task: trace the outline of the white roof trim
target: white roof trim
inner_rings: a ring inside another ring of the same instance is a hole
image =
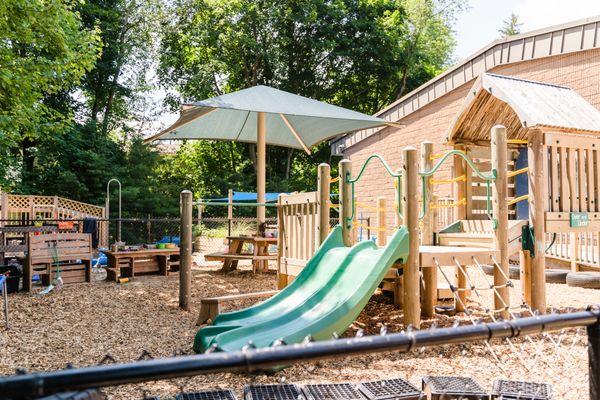
[[[445,71],[375,114],[376,116],[391,122],[400,120],[413,113],[428,104],[476,78],[481,74],[492,69],[497,66],[592,49],[600,47],[600,15],[589,18],[575,21],[513,36],[494,41],[463,61]],[[331,143],[332,154],[341,154],[346,149],[369,137],[385,128],[371,128],[354,132],[340,137]]]

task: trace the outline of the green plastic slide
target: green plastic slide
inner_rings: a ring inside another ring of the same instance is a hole
[[[243,310],[219,315],[214,321],[214,325],[205,327],[199,330],[195,337],[194,348],[195,352],[202,352],[211,347],[219,351],[233,351],[241,349],[250,342],[257,347],[268,347],[279,339],[288,344],[301,342],[308,334],[316,340],[329,339],[334,332],[340,334],[345,331],[362,310],[392,264],[398,260],[405,259],[408,251],[408,235],[404,226],[397,230],[387,245],[380,249],[371,241],[361,242],[352,247],[344,247],[342,239],[341,227],[337,226],[330,234],[294,281],[279,293],[266,301]]]

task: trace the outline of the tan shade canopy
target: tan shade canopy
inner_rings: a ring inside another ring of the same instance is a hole
[[[257,115],[263,112],[266,116],[266,144],[308,150],[313,146],[340,134],[365,128],[388,125],[392,123],[375,117],[283,91],[265,86],[256,86],[183,106],[180,117],[174,124],[146,141],[158,140],[201,139],[226,140],[244,142],[257,142]]]

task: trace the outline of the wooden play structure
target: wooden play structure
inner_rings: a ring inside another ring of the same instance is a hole
[[[314,248],[327,235],[330,208],[338,208],[346,245],[352,245],[355,241],[357,207],[362,207],[376,216],[378,225],[367,227],[377,233],[377,245],[384,246],[387,234],[400,224],[406,225],[410,233],[410,258],[400,268],[401,274],[392,270],[382,287],[394,290],[396,303],[403,306],[406,322],[419,325],[420,315],[432,317],[437,299],[436,283],[439,267],[455,266],[457,278],[455,289],[457,311],[462,311],[468,288],[467,267],[494,265],[493,289],[495,301],[493,313],[506,314],[510,312],[509,285],[509,261],[520,262],[523,300],[533,310],[546,311],[545,277],[546,257],[554,259],[567,238],[570,249],[570,264],[574,270],[595,268],[594,264],[580,260],[599,260],[600,200],[600,112],[568,88],[486,74],[478,79],[470,96],[449,130],[448,142],[452,150],[434,153],[432,143],[422,143],[419,159],[415,148],[404,148],[401,168],[394,172],[380,156],[370,156],[353,177],[351,160],[340,161],[338,178],[330,178],[328,165],[320,165],[318,191],[293,198],[280,197],[280,205],[285,211],[280,219],[281,257],[279,262],[280,288],[291,281],[310,257]],[[394,202],[395,220],[392,227],[385,225],[386,199],[380,196],[376,205],[360,204],[354,187],[371,160],[379,160],[390,178],[395,181],[396,197]],[[441,203],[434,197],[437,185],[453,185],[454,201]],[[446,211],[454,208],[455,222],[443,227],[437,227],[439,209]],[[339,206],[331,205],[329,183],[338,181],[339,185]],[[444,168],[451,169],[451,179],[435,179],[434,174]]]
[[[465,311],[468,292],[493,291],[493,308],[486,311],[491,317],[513,318],[515,309],[546,312],[546,252],[554,247],[560,234],[582,239],[591,250],[600,248],[597,241],[600,223],[600,113],[574,92],[567,88],[487,74],[483,74],[477,81],[463,108],[458,114],[448,133],[450,150],[434,153],[432,143],[422,143],[420,150],[410,147],[403,148],[400,168],[394,171],[380,155],[372,155],[354,170],[351,160],[341,160],[337,177],[330,177],[330,167],[324,163],[318,167],[318,189],[314,192],[279,196],[278,205],[279,248],[278,271],[280,289],[291,283],[328,235],[332,213],[338,213],[344,244],[349,247],[356,243],[356,229],[364,228],[377,233],[377,245],[384,246],[389,235],[402,225],[408,229],[410,250],[406,260],[392,267],[382,284],[382,289],[393,291],[396,304],[403,307],[405,323],[419,326],[421,317],[433,317],[438,298],[438,274],[442,274],[454,298],[456,311]],[[378,161],[394,188],[393,208],[389,198],[378,197],[375,205],[359,202],[360,181],[367,166]],[[521,265],[522,306],[511,306],[509,268],[511,259]],[[470,280],[469,269],[476,268],[482,272],[485,265],[492,267],[493,279],[480,288]],[[452,202],[439,202],[436,196],[436,186],[451,185],[454,198]],[[374,214],[376,225],[365,226],[357,221],[359,207]],[[454,209],[454,221],[446,226],[438,227],[439,210]],[[338,183],[339,203],[332,202],[331,185]],[[451,179],[438,179],[435,174],[451,170]],[[390,225],[385,218],[389,210],[393,210],[394,222]],[[454,268],[456,279],[448,277],[447,268]]]
[[[60,276],[64,284],[84,282],[91,282],[91,265],[92,255],[91,238],[89,234],[73,233],[51,233],[30,237],[27,244],[28,248],[24,269],[23,286],[26,291],[31,291],[33,274],[40,275],[43,285],[48,286],[56,276]]]

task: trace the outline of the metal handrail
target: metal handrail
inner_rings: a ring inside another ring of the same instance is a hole
[[[433,175],[450,156],[458,156],[464,159],[473,172],[475,172],[476,176],[485,181],[486,185],[486,212],[487,216],[492,222],[495,230],[498,222],[493,217],[491,208],[491,182],[497,180],[497,172],[494,168],[487,174],[480,171],[477,167],[464,151],[458,150],[450,150],[444,154],[436,164],[428,171],[420,171],[419,174],[422,180],[422,188],[423,198],[426,199],[427,189],[427,179]],[[430,207],[427,201],[423,201],[419,219],[423,219]]]
[[[397,178],[401,176],[401,173],[394,173],[389,165],[381,155],[377,154],[373,154],[366,159],[355,179],[347,179],[347,183],[354,183],[358,181],[362,176],[366,168],[370,161],[374,159],[378,159],[391,177]]]
[[[401,172],[394,173],[389,165],[381,155],[377,154],[373,154],[367,158],[361,167],[357,175],[353,180],[348,173],[344,182],[351,185],[351,196],[352,200],[351,215],[347,217],[345,223],[347,224],[351,224],[356,214],[355,193],[355,183],[359,181],[371,160],[375,159],[379,160],[388,174],[397,180],[395,186],[397,194],[397,209],[396,211],[401,220],[403,219],[400,200],[401,198],[401,179],[402,175]]]

